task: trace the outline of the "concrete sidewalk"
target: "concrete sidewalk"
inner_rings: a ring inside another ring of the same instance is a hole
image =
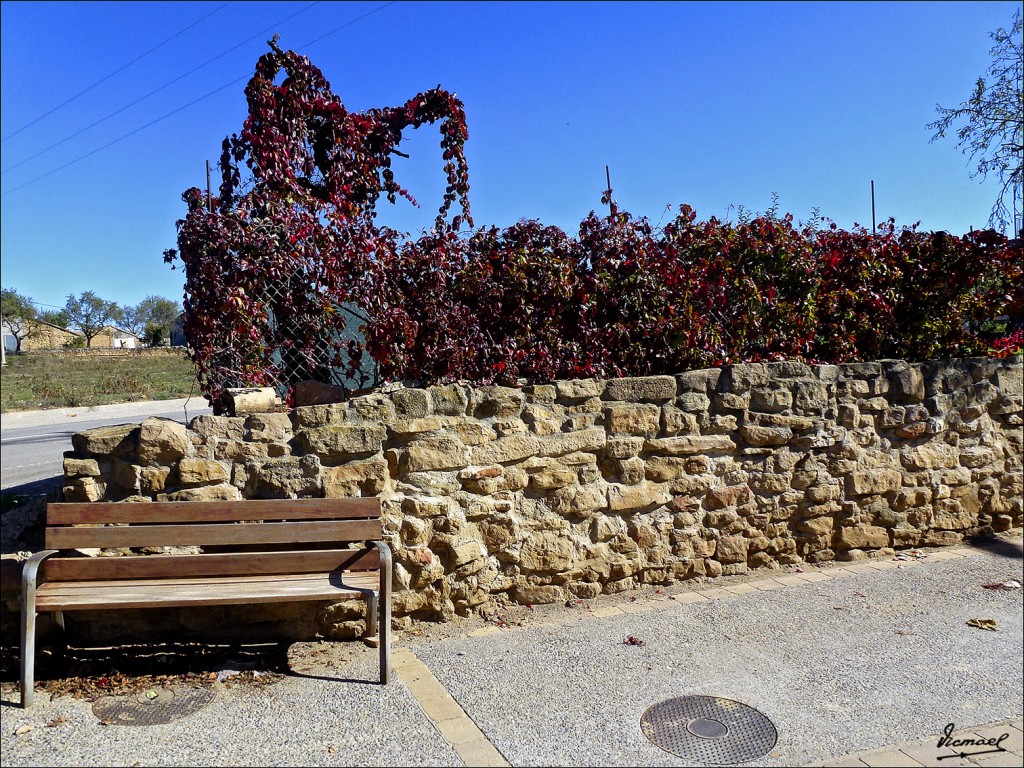
[[[189,419],[202,413],[210,413],[212,410],[203,396],[198,394],[191,397],[163,400],[147,400],[96,406],[6,412],[0,418],[4,429],[12,429],[54,425],[94,419],[124,418],[127,422],[137,417],[145,417],[153,413],[169,413],[180,414],[183,421],[187,412]]]
[[[32,710],[18,709],[15,685],[2,688],[0,742],[4,765],[699,765],[656,747],[642,733],[639,720],[650,705],[678,696],[717,696],[758,709],[775,725],[779,740],[765,755],[741,764],[769,766],[824,765],[1023,765],[1021,719],[1024,714],[1024,625],[1021,590],[990,590],[981,585],[1023,579],[1020,538],[986,549],[966,546],[935,552],[920,560],[878,560],[764,575],[755,580],[730,578],[667,594],[665,590],[600,598],[564,611],[536,609],[537,623],[515,629],[484,624],[462,636],[438,640],[409,631],[396,633],[394,683],[375,686],[375,651],[359,651],[349,666],[298,671],[269,686],[222,689],[210,704],[175,722],[144,727],[102,726],[86,701],[39,695]],[[1004,738],[997,752],[937,746],[947,729],[957,739]],[[973,618],[994,619],[996,632],[968,625]]]

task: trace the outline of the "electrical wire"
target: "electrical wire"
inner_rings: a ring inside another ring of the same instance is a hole
[[[298,47],[300,48],[307,49],[327,38],[365,18],[378,12],[394,4],[398,0],[392,0],[377,8],[331,31],[316,39]]]
[[[4,197],[39,181],[85,159],[158,123],[214,95],[251,77],[246,74],[207,93],[97,148],[12,189],[5,191],[0,196]],[[308,48],[376,13],[394,4],[398,0],[391,1],[338,27],[308,43],[298,48]]]
[[[276,22],[269,27],[258,32],[200,65],[171,80],[113,112],[88,125],[26,158],[4,169],[0,173],[5,173],[23,165],[117,115],[136,105],[144,100],[205,67],[255,39],[264,35],[270,31],[319,4],[320,0],[316,0],[300,10]]]
[[[146,129],[187,108],[249,78],[248,74],[230,82],[139,127],[117,138],[35,178],[10,190],[3,192],[2,196],[6,196],[83,160]]]
[[[134,59],[94,83],[33,120],[2,139],[2,141],[6,141],[47,117],[130,66],[147,56],[215,14],[231,3],[233,0],[228,0],[212,11]]]

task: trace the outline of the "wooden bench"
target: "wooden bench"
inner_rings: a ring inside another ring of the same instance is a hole
[[[30,707],[34,694],[35,627],[37,612],[55,612],[58,625],[64,628],[63,612],[81,610],[195,606],[296,601],[341,601],[358,597],[367,600],[366,637],[378,636],[381,684],[390,680],[391,595],[392,553],[381,537],[380,501],[375,498],[346,499],[251,500],[235,502],[49,503],[44,548],[24,563],[22,574],[21,653],[21,705]],[[121,547],[184,547],[201,546],[202,554],[138,554],[104,557],[84,556],[78,549]]]

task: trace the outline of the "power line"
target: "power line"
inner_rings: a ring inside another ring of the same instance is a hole
[[[248,74],[230,82],[139,127],[77,158],[47,172],[13,189],[4,192],[2,196],[6,196],[83,160],[169,117],[215,94],[241,82],[249,78]]]
[[[398,0],[392,0],[377,8],[329,32],[318,38],[299,47],[302,48],[309,48],[336,33],[394,4]]]
[[[0,173],[6,173],[61,145],[96,126],[134,106],[144,100],[196,72],[253,40],[259,37],[319,4],[320,0],[316,0],[300,10],[276,22],[269,27],[256,33],[229,49],[208,60],[202,64],[173,79],[122,107],[47,147],[1,171]]]
[[[197,98],[93,150],[5,192],[1,196],[6,196],[26,187],[85,159],[127,138],[148,128],[181,111],[242,81],[251,78],[248,73]],[[391,1],[336,28],[316,39],[299,47],[308,48],[374,14],[394,4],[398,0]]]
[[[10,134],[1,140],[5,141],[20,133],[68,104],[140,60],[204,21],[230,4],[233,0],[228,0],[212,11],[134,59],[94,83]]]

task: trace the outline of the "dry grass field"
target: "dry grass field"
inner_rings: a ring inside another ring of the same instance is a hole
[[[7,365],[0,369],[0,412],[99,405],[131,401],[172,399],[198,393],[198,389],[193,387],[195,372],[193,364],[181,353],[160,354],[90,355],[86,354],[62,356],[34,353],[7,355]]]

